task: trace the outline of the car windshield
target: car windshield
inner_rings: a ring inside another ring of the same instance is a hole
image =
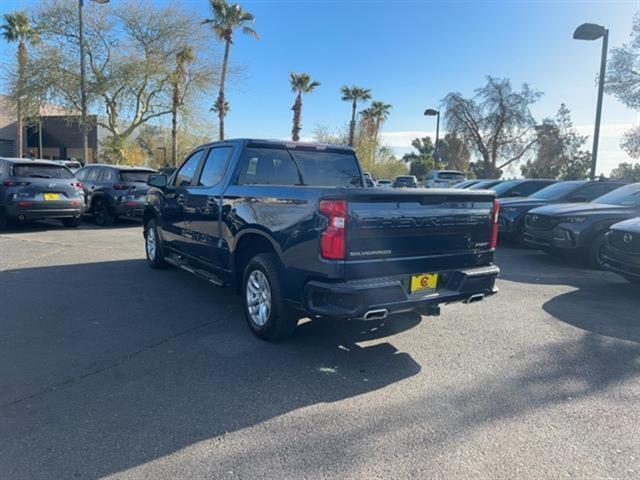
[[[553,200],[561,198],[570,192],[574,190],[584,184],[586,182],[578,181],[570,181],[566,182],[562,182],[553,184],[538,191],[531,195],[530,198],[544,200]]]
[[[491,187],[491,189],[499,195],[506,192],[512,188],[522,183],[522,180],[511,180],[507,181],[504,181],[496,185]],[[484,187],[487,188],[489,187]]]
[[[13,175],[17,177],[45,178],[58,179],[70,179],[75,177],[67,168],[57,165],[27,164],[18,164],[13,167]]]
[[[458,172],[441,172],[438,174],[438,178],[448,180],[464,180],[464,175]]]
[[[596,199],[593,203],[625,206],[629,206],[640,205],[640,183],[636,183],[634,184],[625,186],[615,190]]]
[[[144,170],[140,170],[138,171],[121,171],[120,176],[121,180],[126,182],[141,183],[146,183],[148,179],[149,175],[155,172]]]

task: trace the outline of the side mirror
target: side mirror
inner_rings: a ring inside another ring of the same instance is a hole
[[[166,175],[162,174],[151,174],[153,175],[149,175],[147,182],[148,185],[154,187],[160,188],[164,188],[167,186],[168,182],[168,178]]]

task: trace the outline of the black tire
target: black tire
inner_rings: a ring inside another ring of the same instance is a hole
[[[275,254],[260,254],[250,260],[245,269],[242,280],[242,300],[245,317],[250,328],[255,335],[262,339],[270,341],[276,341],[284,339],[292,335],[297,325],[299,319],[295,312],[286,306],[281,284],[281,274],[278,259]],[[262,324],[255,320],[257,313],[251,314],[248,293],[249,287],[248,283],[254,272],[261,272],[265,277],[269,287],[270,307],[266,316],[266,321]]]
[[[79,217],[77,218],[74,217],[70,218],[65,218],[61,219],[61,221],[64,227],[69,228],[74,228],[78,227],[81,223],[81,218]]]
[[[592,239],[587,248],[585,254],[585,260],[588,266],[593,269],[600,270],[604,269],[602,254],[604,249],[605,238],[605,234],[600,234]]]
[[[6,215],[2,212],[0,212],[0,230],[2,230],[6,229],[8,221]]]
[[[114,224],[116,217],[111,211],[108,204],[105,200],[101,198],[96,198],[92,203],[92,211],[94,218],[96,224],[100,226],[110,226]]]
[[[145,251],[147,263],[154,269],[160,269],[167,268],[168,265],[165,260],[162,242],[156,220],[152,219],[146,223],[144,235],[145,241]],[[154,239],[154,248],[151,248],[150,240]]]

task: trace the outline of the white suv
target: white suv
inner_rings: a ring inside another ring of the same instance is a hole
[[[466,180],[465,176],[462,172],[450,170],[432,170],[424,177],[423,182],[424,186],[428,188],[447,188]]]

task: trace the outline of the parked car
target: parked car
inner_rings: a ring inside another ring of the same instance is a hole
[[[479,179],[473,179],[471,180],[462,181],[458,183],[457,183],[450,188],[461,189],[465,189],[470,187],[476,184],[482,180]]]
[[[640,215],[640,183],[633,183],[619,188],[591,202],[583,203],[556,204],[532,209],[525,218],[524,244],[551,253],[573,253],[582,254],[589,265],[594,268],[600,268],[604,265],[602,256],[605,235],[613,224]]]
[[[462,172],[451,170],[432,170],[427,174],[423,180],[423,185],[427,188],[448,188],[462,181],[466,180],[466,178]]]
[[[81,169],[83,165],[79,161],[73,160],[54,160],[55,163],[62,165],[68,168],[74,174]]]
[[[557,180],[547,179],[518,179],[514,180],[506,180],[489,188],[495,192],[496,192],[498,198],[527,197],[540,190],[552,184],[557,183]],[[477,188],[471,188],[475,190]]]
[[[50,161],[9,158],[0,158],[0,228],[4,228],[9,220],[20,220],[59,219],[65,227],[75,227],[79,225],[82,214],[85,208],[85,198],[81,184],[69,169]]]
[[[500,270],[492,264],[497,234],[497,207],[493,192],[469,192],[457,190],[438,192],[363,188],[363,174],[351,147],[244,139],[224,141],[199,147],[189,155],[169,183],[166,175],[151,175],[144,215],[144,231],[147,261],[152,268],[176,265],[217,285],[235,287],[241,294],[245,316],[252,331],[261,338],[275,340],[291,335],[300,317],[362,318],[377,321],[394,312],[415,310],[437,315],[440,304],[455,301],[473,302],[495,293],[494,282]]]
[[[524,198],[509,198],[501,200],[499,216],[499,231],[502,236],[521,241],[524,234],[524,217],[531,209],[554,203],[575,203],[588,202],[625,185],[625,182],[610,180],[598,180],[594,181],[584,180],[556,182]]]
[[[377,186],[380,187],[387,188],[391,188],[393,187],[393,183],[391,180],[387,179],[381,179],[377,180]]]
[[[396,188],[418,188],[418,182],[416,177],[411,175],[407,175],[405,176],[397,176],[392,187]]]
[[[82,169],[75,175],[84,183],[84,190],[87,197],[87,212],[93,216],[97,225],[104,226],[112,225],[119,216],[136,217],[142,217],[145,197],[148,190],[147,180],[150,174],[155,173],[155,170],[143,167],[134,167],[98,164],[91,164]]]
[[[168,176],[169,178],[176,170],[176,168],[174,167],[163,167],[158,169],[158,173],[160,173]]]
[[[370,172],[365,171],[363,174],[366,184],[367,187],[377,187],[376,182],[373,176]]]
[[[477,181],[472,185],[466,188],[471,190],[475,190],[490,189],[495,186],[505,181],[504,180],[498,179],[476,179]]]
[[[607,269],[620,274],[633,283],[640,284],[640,217],[635,218],[614,224],[606,235],[605,247],[603,255],[603,266]]]

